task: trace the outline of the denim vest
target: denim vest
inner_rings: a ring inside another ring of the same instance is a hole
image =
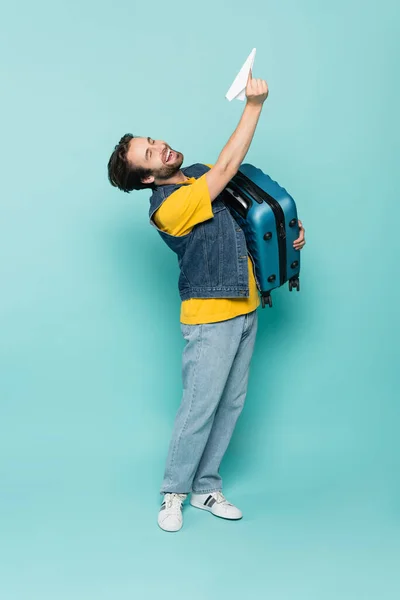
[[[150,223],[159,233],[165,243],[177,254],[180,273],[178,285],[180,297],[182,301],[192,298],[243,298],[249,296],[247,247],[244,233],[234,219],[222,200],[223,192],[212,202],[212,210],[214,217],[195,226],[190,233],[184,236],[173,236],[160,230],[155,223],[153,219],[154,214],[167,198],[182,186],[173,184],[158,186],[154,191],[150,199],[150,208],[149,213]],[[182,169],[184,176],[198,178],[207,172],[210,168],[202,164],[196,164]]]

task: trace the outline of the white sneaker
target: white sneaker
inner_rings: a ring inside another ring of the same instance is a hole
[[[164,499],[158,515],[158,524],[162,530],[170,532],[175,532],[181,529],[183,524],[182,507],[183,502],[187,496],[187,494],[168,493],[164,495]]]
[[[242,518],[242,512],[232,504],[228,502],[220,491],[207,494],[198,494],[192,493],[190,503],[194,507],[209,511],[214,515],[226,519],[237,520]]]

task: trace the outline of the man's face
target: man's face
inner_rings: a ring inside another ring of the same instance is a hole
[[[144,183],[149,183],[162,181],[170,178],[179,171],[184,159],[182,153],[172,150],[166,142],[149,138],[134,138],[130,141],[127,156],[129,162],[136,166],[152,170],[152,176],[143,180]]]

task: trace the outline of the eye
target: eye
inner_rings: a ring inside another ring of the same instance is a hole
[[[147,160],[152,157],[152,152],[149,148],[146,153],[146,158]],[[155,142],[152,138],[148,137],[147,139],[149,144],[154,146]]]

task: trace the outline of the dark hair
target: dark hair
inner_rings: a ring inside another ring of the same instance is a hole
[[[150,169],[146,169],[134,166],[128,162],[127,155],[130,141],[136,137],[131,134],[125,134],[116,146],[108,162],[108,178],[111,184],[123,191],[128,193],[133,190],[140,190],[148,188],[155,189],[154,183],[150,184],[146,184],[142,183],[141,179],[149,176],[152,174]]]

